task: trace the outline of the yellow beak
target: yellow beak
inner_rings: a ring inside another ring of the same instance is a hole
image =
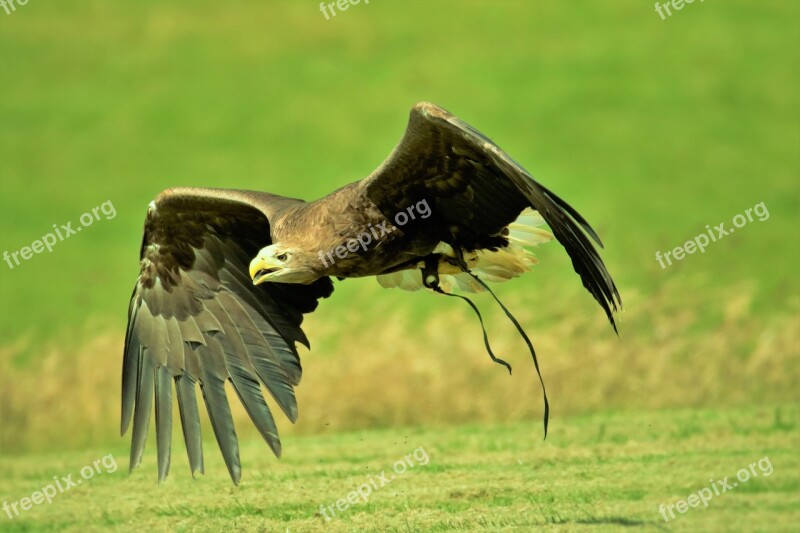
[[[270,273],[280,270],[282,267],[279,263],[272,261],[268,258],[259,255],[251,261],[249,268],[249,273],[254,285],[258,285],[264,282]]]

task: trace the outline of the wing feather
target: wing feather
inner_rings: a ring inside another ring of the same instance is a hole
[[[181,369],[185,368],[184,361],[184,340],[182,336],[180,326],[174,316],[164,321],[168,337],[168,342],[166,362],[166,367],[173,369]]]
[[[205,343],[202,332],[193,316],[190,316],[185,319],[177,321],[181,337],[185,343],[190,343],[203,344]]]
[[[220,294],[220,303],[238,327],[241,340],[249,358],[251,366],[288,418],[293,422],[297,420],[298,410],[292,381],[273,351],[269,343],[260,332],[241,303],[229,294]]]
[[[187,373],[175,379],[182,428],[192,475],[197,472],[204,473],[200,419],[195,390],[195,379],[191,374]],[[190,359],[189,353],[185,355],[186,359]],[[185,350],[191,351],[188,345]]]
[[[230,409],[225,390],[226,373],[224,367],[220,365],[218,356],[223,350],[218,341],[213,338],[207,338],[207,345],[198,348],[201,365],[201,388],[213,430],[231,478],[237,486],[241,479],[241,468],[237,438]]]
[[[136,400],[134,415],[134,419],[130,461],[130,469],[132,470],[140,464],[142,458],[150,420],[154,386],[154,366],[152,357],[148,354],[149,348],[140,351]]]
[[[123,359],[121,415],[121,435],[126,432],[130,424],[132,414],[136,396],[136,384],[138,381],[139,360],[141,356],[141,346],[138,335],[134,334],[136,327],[136,320],[139,302],[132,298],[129,309],[129,323],[127,329]]]
[[[165,480],[169,470],[171,450],[172,424],[172,375],[167,367],[162,366],[155,370],[155,402],[158,466],[158,479],[160,483]]]
[[[292,385],[298,385],[302,371],[296,350],[292,349],[285,339],[278,334],[274,326],[262,318],[269,313],[262,303],[251,296],[237,276],[231,276],[227,270],[221,273],[221,278],[241,300],[236,299],[264,340],[270,354],[275,358],[289,378]]]
[[[155,402],[159,482],[167,478],[170,462],[173,382],[176,391],[191,473],[203,472],[203,455],[195,383],[199,384],[217,441],[233,482],[239,483],[241,470],[236,434],[224,384],[230,379],[239,398],[269,447],[278,455],[282,452],[276,424],[262,391],[262,384],[291,421],[297,420],[297,405],[293,387],[300,382],[301,368],[294,342],[309,343],[301,328],[303,314],[315,310],[318,299],[330,295],[333,286],[327,277],[304,287],[273,284],[254,286],[248,277],[248,262],[261,248],[271,243],[271,226],[300,201],[261,193],[215,189],[174,189],[163,192],[148,208],[141,252],[140,273],[131,298],[123,357],[121,430],[124,434],[132,422],[131,470],[140,464],[147,436],[150,413]]]
[[[507,237],[500,233],[527,208],[536,209],[548,224],[557,240],[564,246],[584,286],[602,307],[611,324],[616,330],[615,313],[621,306],[620,294],[591,240],[602,248],[602,242],[583,216],[562,199],[540,184],[523,168],[485,136],[468,124],[435,105],[423,102],[413,107],[404,137],[386,161],[361,185],[363,193],[388,217],[414,203],[426,200],[430,205],[432,215],[426,220],[416,222],[419,231],[424,231],[437,241],[469,250],[497,248],[507,243]],[[403,229],[413,238],[415,229],[410,224]]]

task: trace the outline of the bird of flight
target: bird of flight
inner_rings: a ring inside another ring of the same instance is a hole
[[[130,468],[136,468],[142,459],[151,413],[155,411],[159,482],[168,475],[172,432],[172,391],[175,387],[191,473],[204,472],[196,384],[200,387],[215,436],[234,484],[241,479],[238,443],[225,390],[229,380],[250,417],[277,457],[282,451],[275,422],[262,392],[262,385],[291,422],[299,415],[293,388],[300,382],[301,368],[296,343],[310,347],[300,322],[334,291],[331,278],[375,276],[383,286],[412,290],[424,288],[448,295],[488,290],[487,282],[505,281],[528,271],[535,261],[528,248],[555,238],[564,246],[584,286],[601,306],[616,331],[615,313],[621,305],[621,296],[590,238],[602,248],[599,237],[577,211],[542,185],[480,132],[433,103],[414,105],[404,137],[382,165],[365,179],[345,186],[312,203],[261,192],[204,188],[173,188],[162,192],[149,206],[145,221],[139,274],[130,302],[122,371],[122,434],[133,423]],[[526,341],[539,371],[534,350],[518,323],[503,307]],[[484,331],[486,347],[494,361],[508,365],[493,355]],[[545,394],[545,433],[549,408]]]

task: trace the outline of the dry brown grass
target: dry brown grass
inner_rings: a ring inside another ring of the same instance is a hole
[[[553,424],[564,416],[608,409],[653,409],[682,406],[724,406],[754,403],[797,402],[796,384],[800,379],[800,316],[795,305],[767,316],[756,316],[750,308],[753,291],[740,286],[725,295],[685,295],[678,302],[669,290],[649,296],[628,291],[621,338],[616,338],[606,324],[596,317],[559,319],[545,325],[535,323],[532,312],[518,313],[536,346],[551,401]],[[481,300],[495,351],[514,365],[514,376],[490,362],[483,349],[476,320],[466,307],[452,301],[446,314],[435,315],[421,325],[407,310],[376,309],[368,328],[349,326],[365,323],[364,309],[353,309],[334,320],[323,312],[309,317],[308,330],[316,345],[327,349],[302,354],[306,372],[298,391],[302,417],[295,428],[284,422],[283,431],[310,432],[384,426],[518,420],[527,419],[538,428],[542,411],[541,392],[524,346],[506,320],[488,300]],[[24,342],[0,348],[0,451],[13,452],[114,441],[118,425],[121,334],[104,334],[93,339],[74,354],[49,345],[32,364],[19,368],[11,363],[17,353],[31,348]],[[564,301],[552,303],[549,316],[569,316],[575,299],[567,296]],[[235,412],[241,437],[256,437],[238,404]],[[718,320],[701,319],[700,309],[712,299],[721,312]],[[504,297],[512,309],[524,309],[520,297]],[[347,324],[346,336],[339,330]]]

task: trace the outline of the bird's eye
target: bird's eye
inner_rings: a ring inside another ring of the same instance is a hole
[[[287,257],[288,259],[288,254],[284,253],[281,254],[276,256],[276,258],[280,261],[286,261]]]

